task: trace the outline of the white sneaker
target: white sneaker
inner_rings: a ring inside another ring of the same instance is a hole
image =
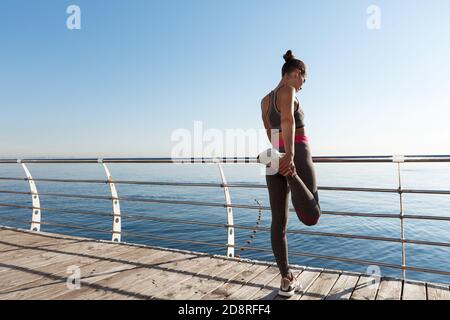
[[[286,278],[282,278],[280,287],[278,293],[281,296],[288,297],[292,297],[297,291],[301,291],[302,287],[299,282],[295,275],[292,272],[293,280],[290,280]]]
[[[271,166],[272,161],[278,168],[278,162],[280,157],[284,156],[285,153],[280,153],[277,149],[273,148],[270,148],[260,153],[257,157],[257,161],[262,164],[264,164],[267,166]]]

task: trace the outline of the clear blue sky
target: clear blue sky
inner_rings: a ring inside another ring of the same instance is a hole
[[[2,0],[0,4],[0,108],[0,156],[170,156],[172,131],[178,128],[192,129],[194,121],[201,120],[205,128],[230,129],[262,129],[259,100],[279,83],[283,52],[289,49],[306,62],[309,69],[308,81],[298,97],[304,108],[313,155],[368,154],[450,154],[450,1],[362,0],[328,1],[194,0],[185,1],[51,0],[34,1]],[[81,30],[66,29],[67,8],[71,3],[81,6]],[[366,8],[372,4],[381,7],[381,30],[368,30]]]

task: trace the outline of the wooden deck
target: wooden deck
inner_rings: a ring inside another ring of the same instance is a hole
[[[198,299],[285,299],[276,295],[280,280],[280,274],[275,264],[188,252],[159,248],[120,244],[46,233],[37,233],[0,227],[0,299]],[[450,299],[449,285],[414,282],[383,278],[373,284],[368,276],[354,273],[298,267],[294,271],[303,287],[303,291],[293,297],[294,300],[322,299],[430,299]],[[81,287],[77,289],[72,288],[68,277],[73,274],[74,266],[79,268],[81,276]]]

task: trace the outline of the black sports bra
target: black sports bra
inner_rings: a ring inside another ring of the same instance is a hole
[[[277,129],[281,132],[282,131],[281,126],[281,115],[280,111],[276,108],[276,96],[277,92],[281,87],[270,92],[269,109],[268,114],[269,122],[271,129]],[[304,113],[302,108],[301,108],[297,98],[296,99],[298,103],[298,108],[294,112],[294,116],[296,128],[302,128],[305,126],[304,119]]]

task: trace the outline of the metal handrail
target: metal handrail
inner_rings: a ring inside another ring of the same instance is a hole
[[[251,229],[257,231],[270,231],[270,228],[244,226],[234,224],[232,208],[240,208],[264,210],[270,210],[270,207],[230,203],[231,199],[228,190],[230,188],[267,188],[265,184],[227,183],[220,163],[259,163],[255,157],[223,157],[221,158],[82,158],[40,158],[18,159],[0,159],[0,163],[20,163],[26,173],[27,178],[0,177],[0,180],[20,181],[27,181],[30,186],[30,192],[0,190],[1,193],[32,195],[33,206],[24,206],[0,203],[4,207],[26,208],[32,210],[32,230],[40,231],[40,225],[49,225],[109,233],[113,234],[113,241],[120,241],[120,236],[126,234],[140,237],[179,242],[188,242],[192,240],[178,239],[125,232],[121,232],[121,219],[149,220],[162,222],[201,225],[211,227],[227,228],[227,244],[212,244],[201,241],[193,241],[197,243],[227,248],[227,255],[234,256],[234,229]],[[320,163],[345,163],[352,162],[381,163],[397,163],[399,188],[328,187],[319,186],[318,190],[397,193],[399,196],[400,214],[366,213],[323,211],[323,214],[342,216],[381,218],[392,218],[401,219],[400,238],[370,236],[299,230],[287,230],[292,233],[309,235],[393,242],[402,244],[402,266],[377,262],[372,262],[364,260],[320,255],[309,253],[291,253],[295,255],[310,256],[315,258],[366,264],[370,263],[388,267],[401,269],[404,277],[406,270],[443,274],[450,274],[450,272],[406,266],[405,243],[445,247],[450,247],[450,243],[405,239],[404,233],[404,219],[414,219],[450,221],[450,217],[446,216],[408,215],[404,214],[402,195],[406,193],[425,194],[435,194],[450,195],[450,190],[402,189],[400,164],[407,162],[450,162],[450,155],[393,155],[389,156],[361,156],[313,157],[313,162]],[[222,183],[163,182],[157,181],[113,180],[106,163],[209,163],[219,165]],[[120,213],[119,201],[127,201],[223,207],[227,210],[227,223],[223,224],[184,220],[159,218],[136,215],[124,215]],[[115,188],[115,184],[174,186],[193,187],[212,187],[224,189],[225,203],[219,203],[196,201],[187,201],[163,199],[145,199],[134,197],[119,197]],[[99,163],[104,167],[108,180],[90,179],[33,179],[25,163]],[[100,229],[46,222],[40,222],[41,211],[98,215],[113,217],[113,229],[106,231]],[[113,202],[113,213],[105,213],[40,207],[39,195],[85,199],[108,200]],[[111,196],[77,195],[73,194],[37,192],[35,182],[90,183],[109,184]],[[269,249],[249,247],[239,247],[243,249],[261,250],[271,252]],[[296,211],[290,208],[291,213]]]
[[[13,159],[0,159],[0,163],[88,163],[98,163],[99,159],[103,163],[258,163],[257,157],[201,157],[171,158],[167,157],[141,158],[128,158],[125,157],[121,158],[35,158]],[[372,155],[368,156],[316,156],[312,157],[313,162],[320,163],[335,163],[358,162],[434,162],[450,162],[450,155]]]

